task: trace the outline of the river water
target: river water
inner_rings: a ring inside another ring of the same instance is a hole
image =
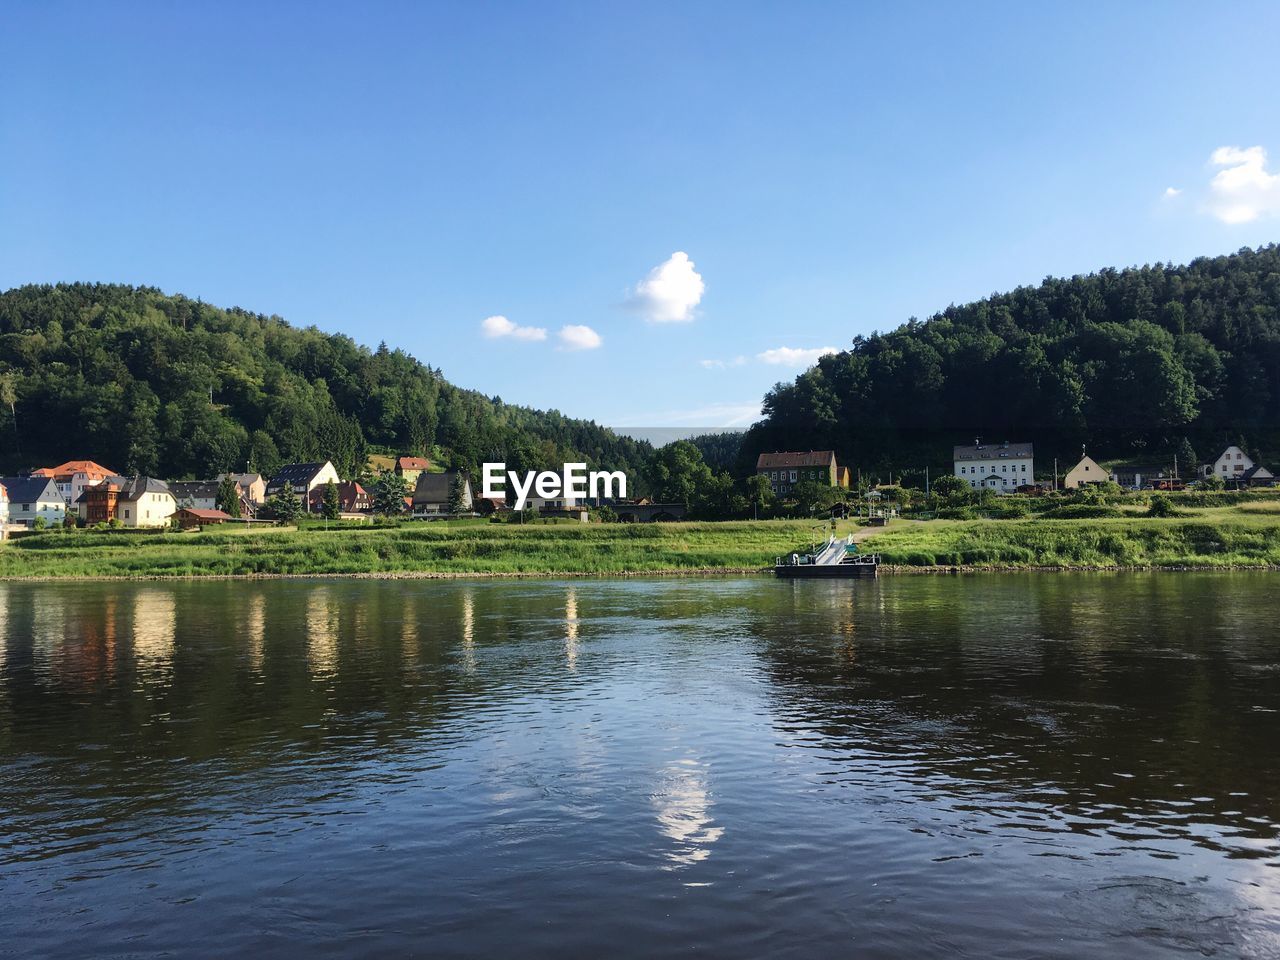
[[[767,578],[550,582],[324,581],[155,584],[0,584],[0,952],[45,957],[400,956],[1107,957],[1280,956],[1280,583],[1272,573],[889,577],[872,582],[777,582]]]

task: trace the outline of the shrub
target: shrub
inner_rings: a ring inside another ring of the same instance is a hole
[[[1168,497],[1158,494],[1152,497],[1146,516],[1157,518],[1163,518],[1179,516],[1181,515],[1180,511],[1176,510]]]
[[[1040,514],[1040,519],[1063,520],[1112,518],[1122,517],[1124,514],[1117,508],[1100,504],[1076,503],[1052,508]]]

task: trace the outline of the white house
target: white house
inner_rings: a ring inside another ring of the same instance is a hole
[[[1238,446],[1232,445],[1226,448],[1214,462],[1201,465],[1200,471],[1202,478],[1217,476],[1224,481],[1238,478],[1254,468],[1254,463]]]
[[[115,475],[113,471],[91,460],[74,460],[52,467],[42,468],[32,471],[32,476],[44,477],[53,479],[68,508],[76,504],[86,488],[97,485]]]
[[[0,478],[0,484],[6,488],[8,500],[8,520],[11,525],[32,528],[38,518],[43,518],[46,527],[61,524],[66,514],[66,504],[53,478],[44,476]]]
[[[341,480],[331,461],[288,464],[280,468],[267,485],[265,492],[267,497],[279,495],[287,486],[306,505],[309,501],[309,496],[312,490],[325,485],[331,481],[336,484]]]
[[[124,527],[158,527],[167,525],[171,516],[177,511],[177,504],[167,485],[162,481],[147,477],[135,476],[126,480],[118,496],[115,514]]]
[[[1065,476],[1063,485],[1064,489],[1074,489],[1088,485],[1106,482],[1110,477],[1109,473],[1085,454],[1081,459]]]
[[[7,527],[8,513],[8,497],[6,488],[0,483],[0,540],[5,539]]]
[[[966,482],[973,489],[991,489],[1001,494],[1014,492],[1019,486],[1034,484],[1033,444],[1004,442],[999,444],[983,444],[980,439],[970,446],[955,446],[953,450],[954,475]]]
[[[188,507],[196,509],[210,510],[217,509],[217,501],[220,485],[219,481],[172,481],[167,484],[170,491],[179,507]]]

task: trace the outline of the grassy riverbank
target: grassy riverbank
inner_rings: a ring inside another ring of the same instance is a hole
[[[1280,517],[1271,512],[1242,509],[1233,511],[1206,511],[1202,514],[1170,518],[1128,517],[1065,520],[1035,519],[997,521],[938,521],[903,523],[864,541],[863,550],[880,553],[883,563],[906,567],[1026,568],[1057,567],[1087,569],[1159,567],[1280,567]]]
[[[624,525],[441,523],[410,523],[384,528],[339,525],[331,529],[220,528],[200,533],[106,533],[95,531],[49,532],[0,544],[0,578],[174,577],[366,574],[371,575],[601,575],[762,570],[778,555],[804,549],[827,528],[804,521]],[[860,530],[863,551],[880,553],[884,564],[904,568],[958,567],[974,569],[1200,567],[1280,567],[1280,504],[1244,503],[1181,511],[1176,517],[1147,517],[1134,514],[1068,519],[951,520],[897,521],[887,530]],[[859,529],[852,523],[841,523],[840,534]]]
[[[812,543],[814,524],[800,521],[620,525],[516,525],[477,523],[411,523],[386,529],[343,526],[328,530],[216,529],[199,533],[128,534],[91,531],[57,532],[20,538],[0,546],[0,577],[41,577],[45,578],[345,574],[607,574],[760,569],[772,564],[775,556]]]

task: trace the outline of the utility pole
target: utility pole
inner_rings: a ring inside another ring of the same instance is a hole
[[[1054,493],[1058,492],[1058,460],[1055,456],[1054,463]]]

